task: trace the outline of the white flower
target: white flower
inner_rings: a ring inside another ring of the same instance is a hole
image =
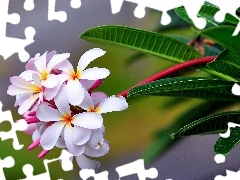
[[[127,109],[128,105],[125,98],[121,96],[111,96],[107,98],[105,98],[105,94],[99,92],[95,94],[92,94],[92,97],[85,89],[84,91],[84,98],[82,102],[79,106],[83,109],[89,112],[94,112],[98,114],[100,114],[115,111],[121,111]],[[92,130],[91,136],[88,142],[86,143],[93,149],[97,149],[102,145],[100,144],[104,141],[103,136],[103,135],[99,129],[95,129],[97,130]]]
[[[25,66],[26,70],[18,76],[10,77],[11,84],[6,92],[10,95],[16,96],[15,106],[19,106],[18,113],[24,116],[24,120],[28,123],[28,127],[25,132],[32,135],[33,143],[28,147],[29,151],[41,145],[43,149],[37,158],[42,158],[55,146],[61,148],[66,148],[76,159],[77,163],[81,169],[96,169],[100,166],[100,162],[89,159],[89,157],[99,157],[108,153],[109,149],[109,143],[104,139],[105,131],[101,114],[114,111],[121,111],[126,109],[128,105],[124,97],[120,96],[114,96],[108,97],[104,92],[91,92],[98,87],[109,74],[109,70],[97,67],[86,69],[88,64],[97,58],[105,54],[105,51],[98,48],[94,48],[83,54],[78,62],[77,71],[75,72],[73,67],[67,59],[70,53],[56,54],[56,51],[46,52],[41,56],[37,53],[34,58],[30,59]]]
[[[18,108],[18,113],[22,115],[23,114],[31,108],[38,99],[38,103],[42,102],[43,100],[43,93],[44,89],[45,88],[41,87],[39,77],[33,74],[33,83],[27,81],[20,77],[16,76],[11,77],[10,80],[12,84],[13,85],[10,85],[7,91],[8,94],[13,96],[16,95],[21,95],[26,94],[22,98],[18,99],[16,104],[20,105],[19,110]],[[22,102],[21,103],[21,104],[18,103]]]
[[[37,73],[40,79],[41,83],[41,85],[47,88],[52,88],[58,85],[58,79],[56,75],[52,74],[51,73],[51,72],[56,65],[67,59],[70,55],[69,53],[57,54],[56,55],[54,51],[50,52],[51,53],[46,52],[41,56],[38,54],[33,58],[26,64],[26,68],[27,70],[20,74],[20,78],[21,77],[29,81],[33,80],[32,79],[32,73]]]
[[[114,95],[107,98],[103,100],[100,104],[95,107],[96,103],[95,101],[95,104],[92,98],[89,93],[85,90],[84,93],[84,98],[82,102],[79,106],[85,110],[89,112],[94,112],[99,114],[116,111],[120,111],[124,110],[128,108],[128,103],[127,103],[125,98],[121,96],[118,96]],[[101,97],[102,95],[101,96],[100,94],[95,97]]]
[[[105,50],[104,52],[103,50],[98,48],[94,48],[84,53],[81,57],[78,63],[77,70],[77,72],[74,71],[73,66],[68,62],[70,61],[64,61],[55,66],[55,68],[62,71],[62,74],[58,75],[63,79],[63,81],[67,80],[67,97],[69,101],[70,104],[75,105],[79,105],[82,101],[84,97],[83,89],[84,89],[82,85],[79,80],[81,79],[94,80],[103,79],[107,77],[110,73],[106,68],[99,68],[95,67],[93,68],[85,69],[89,63],[96,59],[96,58],[100,57],[105,54]]]
[[[87,145],[85,145],[85,147],[84,154],[81,155],[76,157],[76,161],[78,165],[81,169],[95,169],[95,170],[99,168],[101,164],[100,162],[93,160],[92,160],[87,157],[98,157],[106,155],[109,151],[109,144],[105,139],[104,141],[101,146],[101,147],[97,149],[93,149]]]
[[[50,124],[51,126],[51,122],[40,122],[31,124],[28,125],[33,125],[35,128],[33,132],[32,131],[32,136],[33,142],[28,148],[28,150],[31,150],[39,146],[40,144],[41,136],[46,129],[47,129]],[[61,148],[66,148],[66,146],[62,137],[59,137],[57,141],[55,146]],[[38,156],[39,159],[43,158],[49,151],[50,150],[42,150],[40,154]]]
[[[85,112],[74,115],[71,111],[66,94],[66,87],[67,86],[63,85],[60,90],[58,94],[54,99],[57,109],[52,108],[46,103],[40,104],[37,110],[37,116],[40,121],[47,122],[53,122],[53,124],[47,128],[44,132],[41,137],[40,143],[42,147],[46,150],[52,149],[55,145],[61,133],[64,140],[67,148],[69,152],[76,156],[83,153],[85,148],[83,144],[84,144],[89,140],[91,133],[91,129],[97,129],[101,127],[103,122],[101,115],[91,112]]]

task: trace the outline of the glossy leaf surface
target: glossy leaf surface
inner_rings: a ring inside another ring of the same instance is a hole
[[[135,50],[170,60],[174,62],[180,62],[201,57],[202,55],[193,48],[184,43],[165,35],[159,33],[147,31],[129,27],[123,26],[119,26],[101,26],[90,29],[82,34],[80,37],[85,40],[91,42],[99,44],[111,45],[115,45]]]

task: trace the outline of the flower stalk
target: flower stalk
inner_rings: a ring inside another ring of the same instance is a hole
[[[200,65],[206,64],[212,61],[217,57],[215,56],[206,56],[208,57],[204,57],[195,59],[180,63],[176,65],[164,70],[153,75],[148,78],[147,78],[133,86],[132,87],[125,90],[118,94],[119,95],[124,96],[122,97],[127,97],[127,95],[130,89],[132,89],[134,87],[147,83],[158,80],[164,77],[172,74],[178,71],[191,67],[195,66]],[[212,72],[210,71],[209,71],[210,73]]]

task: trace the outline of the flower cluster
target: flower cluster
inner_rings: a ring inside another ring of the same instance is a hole
[[[26,71],[22,72],[19,76],[15,76],[10,78],[12,85],[10,85],[7,92],[9,95],[16,96],[16,101],[15,106],[19,107],[18,111],[29,125],[25,132],[32,135],[33,142],[28,148],[30,151],[38,146],[42,146],[43,150],[38,157],[42,159],[53,147],[66,148],[75,157],[80,168],[97,169],[101,164],[97,161],[92,160],[87,157],[99,157],[108,153],[109,149],[109,144],[104,138],[105,130],[101,114],[114,111],[121,111],[127,108],[128,104],[123,96],[112,96],[108,97],[104,92],[93,92],[110,73],[108,69],[97,67],[86,69],[89,63],[105,54],[103,50],[98,48],[94,48],[84,53],[79,60],[76,73],[68,59],[70,55],[69,53],[58,54],[54,51],[50,52],[46,52],[42,55],[38,54],[33,58],[29,60],[25,67]]]

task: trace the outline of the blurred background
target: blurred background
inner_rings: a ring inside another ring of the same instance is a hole
[[[79,35],[92,27],[104,25],[121,25],[150,30],[157,30],[160,32],[169,34],[182,35],[193,38],[195,34],[184,22],[180,21],[174,13],[170,12],[173,21],[167,26],[161,26],[159,22],[161,18],[161,13],[146,9],[146,16],[140,20],[133,16],[133,12],[136,7],[135,3],[124,2],[121,11],[117,14],[113,15],[111,12],[110,0],[94,0],[82,1],[82,6],[78,9],[73,9],[70,5],[70,0],[58,0],[56,4],[56,11],[65,11],[67,14],[67,21],[62,23],[56,20],[48,21],[48,1],[35,1],[35,8],[31,11],[25,11],[23,7],[24,0],[10,0],[9,7],[9,14],[14,13],[18,13],[22,19],[18,25],[7,24],[7,36],[16,38],[25,39],[24,29],[29,26],[36,28],[35,42],[25,48],[32,58],[37,53],[43,54],[46,51],[57,50],[58,53],[71,52],[70,59],[75,68],[81,55],[86,51],[95,47],[99,47],[107,52],[104,56],[91,63],[91,67],[95,66],[108,68],[111,73],[109,77],[105,79],[103,83],[98,90],[103,91],[110,95],[116,94],[130,87],[145,78],[161,70],[173,65],[173,63],[150,56],[144,56],[133,62],[128,59],[136,53],[131,50],[89,43],[79,38]],[[185,112],[196,104],[204,101],[193,99],[177,102],[176,98],[166,97],[149,97],[140,96],[127,99],[129,107],[126,111],[104,114],[104,124],[106,128],[106,133],[105,138],[110,142],[110,151],[106,156],[96,159],[103,163],[98,172],[105,171],[109,171],[109,180],[119,179],[115,168],[142,158],[144,153],[152,143],[156,144],[155,148],[162,148],[161,153],[156,158],[145,165],[146,169],[152,167],[157,168],[159,174],[157,179],[199,180],[212,179],[219,174],[226,175],[226,169],[234,171],[239,170],[240,164],[239,152],[240,148],[236,147],[227,157],[225,163],[217,164],[214,160],[215,155],[213,147],[219,135],[193,136],[179,139],[172,145],[168,147],[160,147],[164,139],[159,138],[157,144],[155,139],[157,134],[174,126],[174,122],[177,116]],[[42,173],[46,171],[43,165],[43,161],[36,159],[41,150],[39,147],[32,151],[27,151],[27,147],[32,141],[30,136],[18,131],[19,142],[24,145],[24,148],[16,152],[12,146],[12,140],[0,141],[0,158],[2,159],[10,155],[14,157],[15,161],[15,166],[10,169],[4,169],[5,174],[7,179],[23,179],[25,176],[22,171],[22,166],[28,163],[34,167],[34,174]],[[14,116],[14,120],[21,119],[17,112],[17,108],[14,107],[15,97],[8,96],[6,92],[10,83],[9,78],[15,75],[19,75],[24,69],[25,64],[20,61],[16,53],[6,60],[1,56],[0,76],[1,86],[0,100],[2,101],[4,111],[10,109]],[[51,175],[51,179],[80,179],[78,173],[79,169],[74,160],[74,171],[65,172],[61,169],[60,163],[56,162],[49,165]],[[46,159],[57,158],[60,154],[60,149],[56,148],[46,156]],[[9,131],[11,127],[10,123],[4,121],[0,126],[0,131]],[[121,179],[130,180],[138,179],[136,174]],[[196,70],[192,70],[194,76],[198,75],[205,76],[205,74]],[[0,46],[4,46],[4,42],[0,42]]]

